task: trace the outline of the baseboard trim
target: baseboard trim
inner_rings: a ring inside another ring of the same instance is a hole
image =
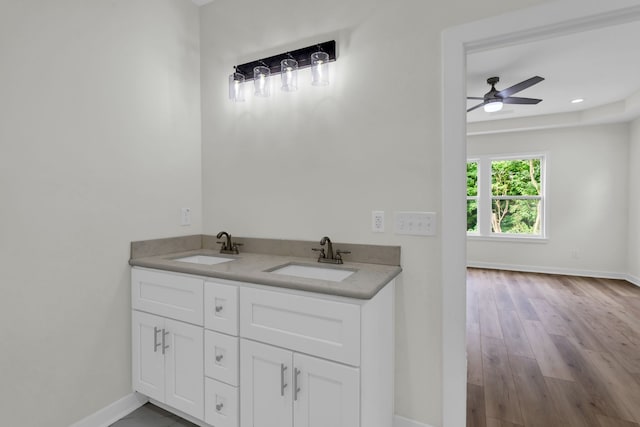
[[[432,426],[425,424],[396,415],[394,417],[394,426],[392,427],[432,427]]]
[[[135,410],[143,405],[148,401],[147,397],[137,393],[131,393],[103,408],[83,419],[71,425],[70,427],[107,427]]]
[[[134,411],[146,403],[150,401],[147,397],[141,394],[134,392],[105,407],[81,420],[71,425],[70,427],[107,427]],[[433,427],[395,414],[393,427]],[[155,405],[168,409],[163,405],[158,402],[151,400]],[[179,413],[183,418],[186,414]],[[196,420],[187,416],[191,421]],[[175,413],[175,410],[170,411]]]
[[[544,267],[524,265],[505,264],[468,261],[466,266],[473,268],[478,268],[504,270],[548,274],[555,274],[599,278],[625,280],[629,280],[629,275],[620,273],[585,270],[569,269],[553,267]]]
[[[640,278],[636,277],[632,275],[627,275],[626,280],[633,284],[634,285],[640,287]]]

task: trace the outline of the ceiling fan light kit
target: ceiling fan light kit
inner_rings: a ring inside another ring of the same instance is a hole
[[[485,112],[490,113],[496,112],[502,110],[504,104],[500,101],[496,100],[492,100],[491,102],[484,104],[484,108],[483,106]]]
[[[499,91],[494,87],[499,81],[499,77],[491,77],[487,79],[487,84],[491,85],[491,90],[482,97],[467,97],[467,99],[481,100],[481,103],[466,110],[469,112],[481,107],[487,112],[496,112],[501,110],[504,104],[514,104],[531,105],[538,104],[543,99],[515,97],[511,96],[516,93],[526,89],[544,80],[545,79],[539,76],[535,76],[506,89]]]

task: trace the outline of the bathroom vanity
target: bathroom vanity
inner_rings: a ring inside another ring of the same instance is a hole
[[[394,392],[394,279],[401,271],[399,266],[350,262],[337,266],[321,266],[312,259],[279,254],[243,253],[236,256],[222,256],[215,251],[202,247],[187,251],[139,257],[132,257],[133,388],[156,404],[202,426],[229,427],[328,427],[387,427],[392,425]]]

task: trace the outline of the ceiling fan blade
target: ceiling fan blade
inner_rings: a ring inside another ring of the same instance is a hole
[[[467,99],[478,100],[483,100],[486,98],[482,97],[467,97]]]
[[[544,80],[544,78],[536,76],[519,83],[506,89],[500,91],[495,94],[496,97],[502,98],[506,98],[514,94],[530,87]]]
[[[467,112],[469,112],[481,107],[485,105],[486,103],[487,102],[482,102],[484,103],[481,103],[475,106],[468,109],[467,108]]]
[[[507,97],[502,100],[503,103],[508,104],[537,104],[543,100],[541,99],[528,98],[514,97]]]

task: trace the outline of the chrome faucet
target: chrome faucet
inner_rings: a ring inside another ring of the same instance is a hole
[[[239,254],[238,246],[243,246],[239,243],[233,243],[231,235],[225,231],[222,231],[217,234],[217,238],[219,239],[226,235],[226,241],[218,241],[217,243],[222,244],[221,248],[220,253],[227,254]]]
[[[332,242],[328,236],[324,236],[320,241],[320,245],[323,246],[327,245],[327,250],[325,254],[325,248],[312,248],[313,251],[320,252],[318,259],[318,262],[326,263],[339,264],[343,264],[342,254],[350,254],[350,251],[344,251],[339,249],[334,252]]]

